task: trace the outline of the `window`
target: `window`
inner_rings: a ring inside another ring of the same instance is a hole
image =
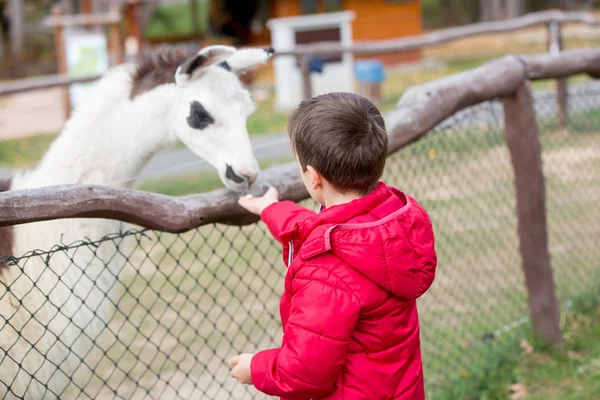
[[[301,4],[301,10],[302,14],[312,14],[317,13],[317,0],[300,0]]]
[[[302,14],[314,14],[320,11],[333,12],[342,10],[342,0],[300,0]]]

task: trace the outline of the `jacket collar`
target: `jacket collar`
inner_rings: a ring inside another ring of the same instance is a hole
[[[337,226],[345,223],[360,215],[368,213],[389,198],[392,194],[389,188],[384,183],[380,182],[372,192],[365,196],[347,203],[326,208],[321,206],[317,214],[296,225],[290,230],[282,233],[281,237],[284,242],[293,242],[296,248],[300,248],[300,254],[304,259],[309,258],[331,249],[330,236],[333,229]]]

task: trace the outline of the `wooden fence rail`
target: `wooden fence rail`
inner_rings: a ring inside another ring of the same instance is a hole
[[[35,77],[11,81],[1,84],[0,85],[0,95],[7,95],[37,90],[68,86],[72,84],[89,82],[97,80],[103,75],[97,75],[99,74],[78,77],[74,77],[67,74],[59,74],[55,75]]]
[[[550,10],[528,14],[514,19],[494,22],[485,22],[444,29],[425,34],[385,40],[356,42],[349,46],[344,46],[337,42],[323,42],[296,46],[292,51],[279,51],[275,49],[280,56],[290,55],[295,56],[311,56],[316,55],[325,56],[336,55],[347,52],[362,55],[412,51],[447,43],[471,37],[492,34],[517,31],[537,26],[547,26],[554,21],[560,24],[575,23],[594,25],[599,25],[600,21],[591,14],[586,12],[568,12],[557,10]]]
[[[522,263],[528,294],[528,302],[534,333],[541,341],[549,344],[560,345],[562,341],[559,325],[559,311],[549,254],[546,222],[544,177],[541,165],[541,153],[529,80],[564,78],[578,73],[600,78],[600,50],[575,50],[560,53],[528,56],[509,56],[489,62],[478,68],[407,89],[386,123],[388,128],[390,154],[423,136],[432,128],[461,109],[496,98],[502,98],[504,103],[506,136],[514,171],[517,202],[518,230]],[[235,225],[245,225],[257,221],[257,217],[248,213],[237,204],[238,193],[223,189],[204,194],[174,197],[117,187],[64,185],[64,186],[19,190],[0,193],[0,226],[9,226],[37,221],[67,218],[101,218],[116,219],[152,229],[170,232],[184,232],[202,225],[218,222]],[[294,162],[264,170],[251,192],[257,194],[264,191],[266,184],[276,186],[282,199],[299,201],[309,197]]]
[[[300,45],[289,51],[280,51],[276,49],[278,56],[295,56],[301,71],[303,99],[312,98],[312,89],[311,74],[309,68],[309,59],[315,55],[328,56],[349,53],[356,55],[380,54],[413,51],[456,41],[470,37],[517,31],[537,26],[547,26],[550,50],[560,50],[561,38],[561,25],[569,23],[576,23],[592,25],[599,25],[600,21],[591,14],[583,12],[565,12],[557,9],[528,14],[511,20],[478,23],[440,30],[425,34],[381,41],[367,41],[357,42],[347,47],[336,42],[326,42],[304,45]],[[559,101],[559,113],[566,110],[566,96]],[[558,94],[566,94],[566,82],[559,82]],[[562,120],[567,117],[564,112]]]

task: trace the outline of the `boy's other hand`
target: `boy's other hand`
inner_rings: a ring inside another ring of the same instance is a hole
[[[253,197],[252,195],[248,195],[240,197],[238,201],[238,204],[250,212],[257,215],[261,215],[262,211],[269,206],[274,203],[278,201],[278,197],[279,195],[277,191],[274,187],[269,187],[268,191],[261,197]]]
[[[243,384],[252,384],[250,367],[252,358],[254,354],[245,353],[237,356],[233,358],[229,361],[229,364],[232,368],[231,372],[231,376],[236,379]]]

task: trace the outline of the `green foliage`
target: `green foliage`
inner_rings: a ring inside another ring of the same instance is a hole
[[[193,28],[190,2],[182,4],[176,4],[157,7],[157,8],[151,20],[144,33],[146,37],[151,38],[178,36],[189,35],[193,34]],[[206,32],[208,28],[209,2],[196,0],[197,4],[197,11],[196,20],[199,27],[200,33]]]
[[[475,23],[480,21],[481,5],[491,3],[491,1],[471,0],[421,0],[422,16],[424,27],[427,29],[435,29],[471,23]],[[599,2],[596,0],[578,0],[572,1],[550,0],[523,0],[525,12],[528,13],[557,7],[576,10],[590,6],[597,7]]]

